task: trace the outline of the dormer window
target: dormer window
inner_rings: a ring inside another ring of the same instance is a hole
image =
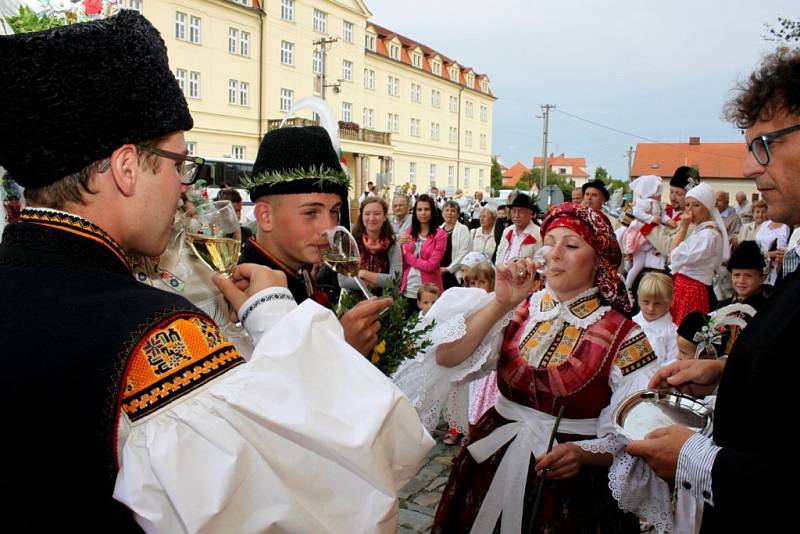
[[[456,82],[458,82],[458,76],[459,72],[457,67],[456,69],[455,67],[450,69],[450,77],[451,81]]]
[[[422,55],[416,53],[412,55],[412,63],[414,67],[421,68],[422,66]]]
[[[376,36],[367,34],[365,37],[365,48],[368,50],[375,52],[376,48]]]
[[[400,60],[400,48],[398,45],[392,44],[389,50],[391,59]]]
[[[433,61],[431,65],[432,70],[433,74],[441,76],[441,63],[437,61]]]
[[[466,78],[466,83],[467,87],[472,88],[473,88],[474,83],[474,79],[472,75],[468,75]]]

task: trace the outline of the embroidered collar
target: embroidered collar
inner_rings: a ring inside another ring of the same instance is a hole
[[[598,320],[609,310],[610,306],[603,304],[600,299],[599,290],[595,287],[590,288],[565,303],[559,302],[553,292],[548,287],[532,295],[529,306],[531,320],[535,322],[551,321],[559,317],[568,323],[582,328],[586,328]]]
[[[131,272],[131,264],[127,255],[114,239],[98,226],[79,216],[63,211],[46,208],[26,208],[20,213],[19,221],[45,226],[78,235],[95,242],[107,249],[122,263],[127,270]]]

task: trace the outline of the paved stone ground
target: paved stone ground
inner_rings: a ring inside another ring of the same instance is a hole
[[[398,534],[417,534],[429,532],[438,503],[445,484],[448,479],[452,460],[459,450],[459,446],[448,446],[441,443],[444,432],[441,428],[432,433],[437,443],[431,450],[424,465],[416,476],[399,492],[400,504],[400,516]]]

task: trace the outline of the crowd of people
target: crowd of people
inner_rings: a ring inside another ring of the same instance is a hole
[[[669,205],[661,205],[661,178],[645,176],[630,184],[636,195],[630,211],[616,219],[602,211],[611,194],[600,179],[587,182],[564,203],[542,210],[528,194],[518,191],[497,209],[480,194],[407,191],[382,199],[372,183],[359,198],[358,219],[349,222],[350,179],[324,126],[278,128],[263,136],[248,187],[256,218],[231,276],[210,275],[182,244],[180,197],[197,179],[203,158],[187,155],[184,133],[194,126],[184,96],[169,68],[164,44],[155,28],[136,11],[123,11],[110,18],[0,39],[0,63],[7,81],[0,88],[0,163],[23,188],[27,206],[4,231],[0,252],[0,301],[6,382],[0,390],[11,435],[3,442],[10,492],[4,500],[8,524],[47,531],[73,524],[123,532],[394,532],[398,525],[398,491],[417,472],[434,443],[429,433],[446,420],[449,442],[461,444],[436,512],[432,532],[639,532],[643,523],[665,532],[724,532],[776,524],[790,510],[779,508],[791,455],[769,435],[784,427],[795,366],[791,354],[798,322],[797,235],[790,227],[800,224],[800,52],[777,52],[741,86],[725,113],[744,130],[749,150],[743,173],[755,179],[763,201],[715,191],[688,167],[677,168],[669,184]],[[328,229],[341,225],[353,231],[360,262],[354,275],[333,277],[336,288],[357,294],[354,277],[375,290],[398,278],[407,309],[431,326],[425,347],[387,379],[368,361],[392,298],[364,298],[338,318],[320,266]],[[657,429],[638,441],[623,437],[612,416],[622,400],[647,388],[678,389],[714,406],[714,431],[707,437],[677,424]],[[241,204],[241,194],[223,189],[219,198]]]

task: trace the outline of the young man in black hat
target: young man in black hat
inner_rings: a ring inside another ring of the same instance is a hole
[[[602,211],[602,206],[609,200],[610,195],[604,183],[598,179],[589,181],[582,185],[583,197],[583,205],[586,207],[590,207]]]
[[[322,252],[329,246],[324,232],[338,225],[349,227],[347,202],[349,177],[343,172],[327,131],[319,126],[281,128],[269,132],[262,141],[253,169],[253,178],[248,184],[250,197],[256,204],[254,212],[258,228],[256,236],[246,244],[241,259],[241,263],[256,263],[280,270],[286,274],[289,289],[298,304],[310,297],[326,307],[331,307],[326,294],[315,286],[311,268],[322,261]],[[380,328],[377,314],[391,304],[391,298],[362,301],[342,317],[341,321],[347,341],[363,354],[367,354],[377,342],[377,333]]]
[[[28,205],[17,223],[5,227],[0,252],[0,329],[4,378],[0,393],[8,432],[0,448],[7,461],[3,479],[12,490],[3,499],[4,522],[11,529],[23,522],[25,530],[56,531],[78,525],[103,532],[152,531],[267,531],[275,524],[317,532],[319,524],[362,525],[367,531],[389,530],[396,506],[394,473],[400,464],[413,471],[427,451],[419,438],[425,434],[409,403],[380,377],[369,379],[375,369],[342,340],[339,327],[328,311],[295,305],[282,273],[255,265],[240,266],[232,278],[218,283],[254,337],[284,326],[247,364],[208,316],[180,296],[139,283],[133,276],[127,254],[159,255],[166,247],[180,194],[196,177],[203,159],[187,156],[183,133],[193,126],[186,102],[168,66],[165,44],[153,26],[138,12],[125,10],[110,18],[23,35],[0,36],[0,162],[25,186]],[[300,382],[284,368],[324,354],[325,362],[345,358],[331,369],[360,369],[359,375],[335,382],[360,393],[372,391],[370,406],[385,405],[373,414],[353,414],[352,401],[335,418],[331,406],[344,392]],[[291,424],[298,419],[314,429],[317,411],[340,438],[306,436]],[[336,498],[342,483],[370,506]],[[411,447],[404,451],[379,430],[387,425]],[[348,430],[372,418],[374,429]],[[283,346],[277,358],[269,352],[273,345]],[[300,343],[309,338],[323,341],[314,346]]]
[[[541,246],[541,239],[540,228],[532,220],[537,208],[532,202],[530,197],[524,193],[518,193],[511,203],[507,205],[507,211],[510,211],[511,226],[504,231],[497,248],[496,255],[496,264],[501,265],[514,258],[532,258],[535,253]]]

